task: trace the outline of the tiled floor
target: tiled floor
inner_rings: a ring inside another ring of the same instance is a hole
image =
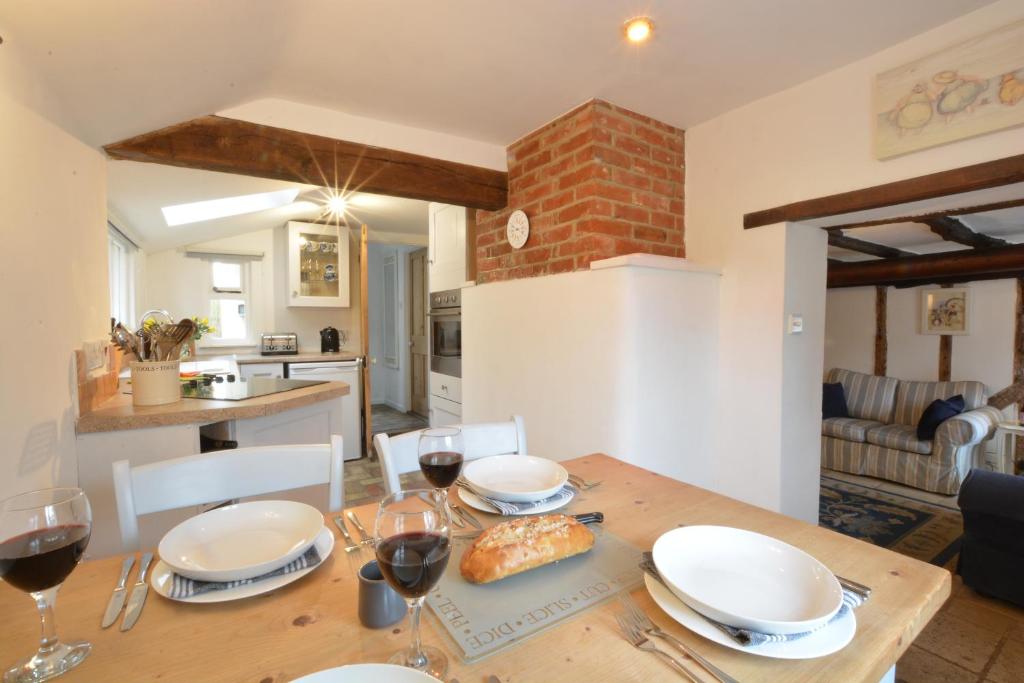
[[[374,404],[371,406],[372,430],[374,435],[382,432],[392,435],[429,427],[427,419],[411,413],[405,413],[384,404]]]
[[[899,661],[896,672],[897,681],[905,683],[1018,683],[1024,681],[1024,610],[1004,602],[982,596],[964,585],[954,574],[952,596]],[[829,475],[890,493],[894,493],[957,510],[956,496],[944,496],[877,479],[829,471]]]
[[[384,486],[379,461],[365,457],[361,459],[346,462],[344,474],[345,506],[349,507],[379,500],[384,494]],[[428,487],[427,483],[418,472],[400,476],[400,481],[403,488]]]

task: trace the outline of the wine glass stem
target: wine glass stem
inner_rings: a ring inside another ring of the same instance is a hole
[[[420,635],[420,616],[421,610],[425,597],[420,597],[411,601],[412,614],[411,615],[411,628],[412,640],[410,661],[410,665],[415,668],[424,668],[427,663],[427,659],[422,651]]]
[[[45,655],[52,651],[59,642],[57,636],[54,609],[59,585],[48,589],[31,593],[39,611],[41,622],[41,636],[39,653]]]

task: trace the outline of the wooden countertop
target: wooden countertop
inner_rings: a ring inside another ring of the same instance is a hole
[[[288,355],[266,356],[258,354],[238,354],[228,355],[198,356],[193,360],[202,361],[214,361],[223,360],[228,361],[232,360],[239,365],[261,363],[295,363],[341,361],[350,361],[362,358],[359,354],[344,351],[337,353],[301,352],[296,355]]]
[[[380,662],[409,643],[408,618],[381,631],[361,627],[357,614],[359,565],[373,558],[371,549],[347,554],[340,538],[330,558],[306,577],[260,597],[214,604],[188,604],[164,599],[151,590],[140,620],[130,632],[100,628],[100,620],[119,572],[121,557],[84,561],[63,585],[56,608],[60,636],[69,640],[86,639],[94,648],[83,664],[61,677],[60,681],[249,681],[282,682],[326,668],[360,662]],[[880,681],[950,595],[951,577],[945,570],[847,536],[658,475],[602,454],[562,462],[569,471],[603,484],[582,494],[565,509],[570,513],[599,510],[605,513],[605,528],[639,547],[649,549],[660,534],[683,524],[718,524],[744,528],[774,536],[811,553],[834,571],[873,588],[872,597],[856,610],[857,633],[849,645],[833,655],[807,660],[768,659],[729,649],[689,632],[656,607],[643,587],[631,591],[636,602],[658,623],[730,675],[744,682]],[[478,683],[491,673],[503,681],[541,681],[636,682],[680,680],[662,661],[629,645],[620,635],[613,615],[622,609],[617,600],[610,600],[477,663],[465,664],[450,648],[428,608],[424,610],[422,641],[445,650],[451,666],[445,678]],[[8,665],[36,651],[40,621],[32,598],[0,581],[0,661]],[[354,508],[365,526],[373,526],[375,504]],[[497,521],[494,516],[475,512],[487,526]]]
[[[211,400],[186,398],[172,404],[140,407],[133,406],[131,395],[120,392],[79,418],[76,425],[77,434],[191,424],[204,424],[229,420],[262,417],[350,394],[349,384],[344,382],[327,382],[321,384],[239,401]]]

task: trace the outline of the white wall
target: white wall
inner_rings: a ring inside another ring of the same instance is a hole
[[[783,501],[776,498],[776,478],[798,476],[794,470],[767,457],[755,439],[739,439],[725,429],[752,394],[758,398],[757,413],[786,415],[785,430],[803,430],[808,444],[820,411],[818,394],[807,385],[803,396],[793,396],[784,388],[795,368],[791,363],[781,370],[774,363],[782,344],[786,278],[799,278],[799,269],[819,267],[810,261],[825,258],[824,247],[788,254],[794,262],[787,262],[786,233],[780,225],[743,231],[742,214],[796,201],[866,187],[1024,152],[1024,137],[1019,129],[1003,131],[885,161],[876,161],[872,155],[871,85],[875,74],[1021,18],[1024,12],[1019,0],[1001,1],[860,61],[732,111],[686,130],[686,235],[688,259],[723,269],[718,417],[721,437],[716,449],[717,490],[757,504],[782,510]],[[823,312],[818,318],[805,314],[805,334],[821,335],[825,322]],[[797,454],[798,462],[808,461],[798,481],[808,481],[809,455]],[[804,502],[797,515],[811,520],[817,514]],[[773,420],[744,414],[751,428]],[[773,443],[782,439],[779,427],[761,436]],[[821,355],[806,359],[809,367],[821,362]],[[783,401],[800,409],[783,413]]]
[[[971,283],[971,335],[953,336],[951,374],[952,380],[976,380],[986,384],[991,395],[1012,383],[1013,343],[1016,303],[1016,280],[1006,279]],[[828,290],[825,336],[825,368],[839,367],[872,373],[874,358],[875,294],[874,286]],[[923,287],[900,289],[889,287],[887,295],[887,375],[903,379],[934,381],[938,379],[939,336],[920,334],[920,293]]]
[[[360,349],[360,334],[358,317],[359,292],[358,242],[350,235],[350,308],[309,308],[288,306],[287,251],[287,231],[284,225],[271,230],[264,230],[193,245],[197,248],[257,251],[264,253],[263,259],[250,261],[253,284],[252,315],[257,342],[259,333],[282,332],[296,332],[301,350],[318,352],[320,348],[319,330],[329,325],[348,332],[347,350]],[[169,249],[145,255],[146,271],[138,308],[139,313],[152,308],[165,308],[175,316],[208,315],[207,271],[210,262],[196,257],[187,257],[183,250]],[[200,353],[218,353],[221,349],[205,348]]]
[[[85,341],[104,338],[108,330],[107,249],[105,211],[106,176],[103,156],[54,124],[66,119],[32,74],[19,65],[15,46],[4,45],[0,66],[0,142],[4,160],[0,165],[0,293],[0,313],[9,326],[0,357],[0,374],[4,379],[0,405],[0,430],[5,444],[0,453],[0,499],[30,489],[77,483],[74,425],[77,409],[73,351]]]
[[[524,415],[531,454],[562,460],[600,451],[675,478],[701,485],[709,485],[714,458],[711,418],[716,367],[718,275],[714,273],[638,266],[645,258],[631,260],[609,259],[615,267],[481,285],[463,289],[463,349],[462,370],[463,420],[469,422],[506,419],[513,414]],[[678,267],[681,260],[650,257],[645,262]]]
[[[410,411],[409,398],[410,373],[409,366],[409,332],[407,300],[408,276],[407,254],[423,247],[407,245],[369,243],[368,248],[368,322],[370,330],[370,343],[368,365],[371,372],[372,402],[386,404],[402,412]],[[384,360],[385,353],[383,292],[384,260],[387,256],[395,256],[397,271],[397,308],[396,339],[398,354],[398,367],[389,367]]]

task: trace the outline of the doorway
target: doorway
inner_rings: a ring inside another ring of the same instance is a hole
[[[425,301],[413,298],[413,292],[423,293],[423,273],[413,273],[414,268],[421,270],[426,262],[421,258],[411,258],[414,253],[426,253],[425,249],[417,245],[371,242],[367,250],[367,296],[369,335],[368,365],[371,381],[371,417],[372,433],[398,434],[427,426],[427,419],[421,413],[425,399],[425,386],[413,387],[415,360],[426,353],[422,346],[416,343],[417,332],[422,334],[426,323],[416,323],[424,314]],[[423,394],[423,400],[417,403],[414,398],[418,392]]]
[[[427,314],[429,290],[428,283],[428,248],[422,248],[408,254],[408,286],[410,346],[409,380],[411,412],[426,419],[429,415],[428,387],[429,375],[429,344]]]

